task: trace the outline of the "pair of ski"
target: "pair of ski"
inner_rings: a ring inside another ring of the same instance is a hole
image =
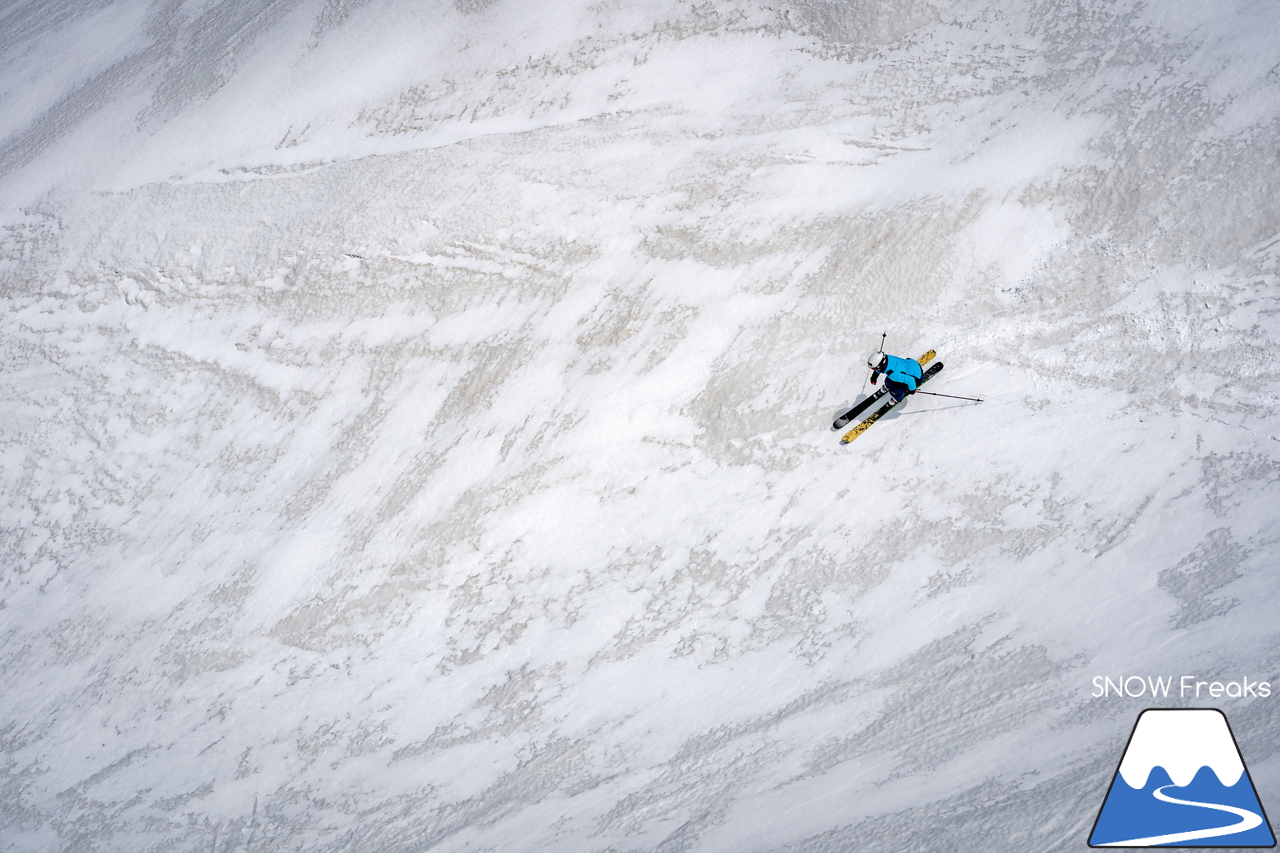
[[[842,429],[852,420],[877,403],[887,394],[887,387],[882,387],[838,418],[833,424],[834,429]],[[872,414],[860,422],[840,439],[842,444],[848,444],[858,437],[901,401],[890,400],[888,403],[879,408]],[[923,378],[917,383],[917,388],[942,370],[943,364],[939,362],[923,372]],[[934,350],[930,350],[917,360],[922,367],[932,361],[936,354]]]

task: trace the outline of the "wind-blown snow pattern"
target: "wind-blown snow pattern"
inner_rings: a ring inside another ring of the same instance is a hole
[[[1280,8],[1273,2],[965,0],[727,2],[518,0],[12,0],[0,6],[0,554],[0,851],[1082,851],[1115,763],[1114,746],[1150,698],[1092,698],[1093,676],[1178,675],[1280,682],[1280,529],[1280,358]],[[829,424],[866,392],[864,360],[886,330],[898,355],[936,349],[947,370],[930,390],[985,399],[984,404],[917,395],[847,448]],[[1249,697],[1225,705],[1263,803],[1280,793],[1278,700]]]
[[[1090,838],[1091,847],[1200,847],[1205,846],[1274,847],[1276,842],[1223,713],[1210,709],[1161,709],[1144,711],[1139,717]]]

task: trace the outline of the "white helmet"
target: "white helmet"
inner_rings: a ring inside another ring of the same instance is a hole
[[[887,360],[887,355],[878,351],[868,356],[867,361],[867,365],[873,370],[878,370],[884,365]]]

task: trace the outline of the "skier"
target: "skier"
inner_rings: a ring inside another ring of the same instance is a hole
[[[885,374],[885,387],[895,403],[900,402],[908,394],[914,394],[923,375],[923,371],[919,362],[913,359],[906,359],[881,352],[875,352],[868,357],[867,364],[872,369],[871,384],[875,385],[880,374]]]

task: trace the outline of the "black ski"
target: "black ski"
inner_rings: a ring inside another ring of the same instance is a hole
[[[851,421],[865,411],[873,404],[884,396],[887,392],[886,388],[882,387],[842,415],[833,422],[833,428],[838,430],[843,428]]]

